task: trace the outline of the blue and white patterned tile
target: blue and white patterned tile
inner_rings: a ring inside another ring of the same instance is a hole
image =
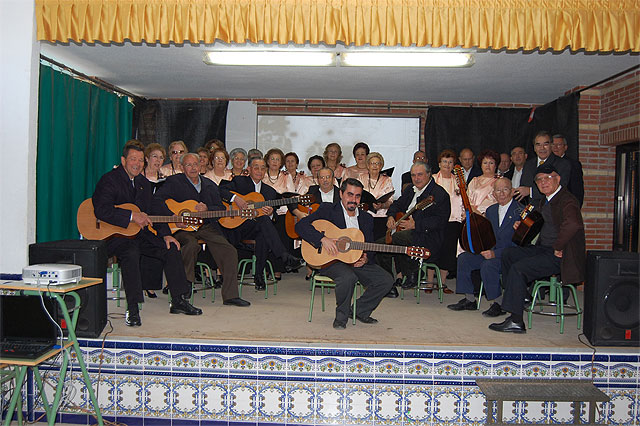
[[[404,419],[403,410],[403,384],[379,384],[375,386],[375,393],[374,416],[373,423],[383,425],[401,425]]]
[[[316,373],[316,360],[314,356],[291,356],[286,359],[285,368],[287,376],[294,377],[313,377]]]
[[[404,377],[407,379],[411,379],[418,380],[416,379],[433,380],[433,375],[434,367],[433,358],[404,358]]]
[[[200,411],[199,404],[201,400],[201,387],[198,379],[194,379],[191,377],[174,376],[172,380],[172,418],[187,419],[198,419],[200,415]]]
[[[487,377],[491,376],[492,370],[492,365],[490,362],[482,360],[475,361],[471,361],[463,363],[463,381],[473,381],[479,377]]]
[[[287,422],[292,424],[311,425],[315,424],[316,420],[316,386],[314,382],[310,381],[306,382],[287,382],[287,415]]]
[[[635,424],[640,424],[640,387],[636,388],[634,406],[634,420]]]
[[[345,424],[372,424],[375,410],[375,387],[373,383],[359,384],[351,384],[347,383],[345,387]]]
[[[269,377],[276,376],[284,377],[287,373],[287,361],[285,357],[274,355],[258,355],[257,362],[257,372],[259,376]]]
[[[549,408],[547,402],[531,401],[518,401],[517,405],[518,421],[525,423],[549,423]],[[505,401],[505,407],[507,404]]]
[[[345,367],[345,373],[348,380],[352,378],[365,379],[373,379],[375,369],[374,358],[355,357],[346,360]]]
[[[345,376],[346,364],[345,357],[323,356],[316,360],[316,376],[321,377],[327,379],[343,380]]]
[[[229,421],[255,422],[257,418],[257,384],[259,383],[255,380],[240,380],[234,379],[229,381]]]
[[[451,386],[447,385],[439,386],[436,384],[433,389],[433,421],[440,423],[459,423],[461,420],[461,413],[463,386]]]
[[[171,377],[153,376],[144,375],[144,387],[143,391],[144,403],[143,412],[145,417],[153,417],[170,418],[172,414],[172,408],[173,402],[172,398]]]
[[[257,422],[279,423],[283,424],[287,422],[287,395],[286,382],[282,381],[259,381],[257,385],[256,399],[257,413]]]
[[[88,368],[93,368],[112,369],[115,367],[116,357],[114,351],[109,349],[102,350],[101,348],[88,347],[83,355],[84,361]]]
[[[387,378],[392,379],[401,379],[403,376],[404,368],[404,364],[402,359],[387,358],[376,358],[374,361],[375,370],[374,372],[374,376],[379,379]]]
[[[609,370],[609,357],[606,355],[581,355],[580,368],[580,378],[591,380],[596,383],[605,384],[608,382]]]
[[[462,362],[457,360],[435,360],[433,368],[433,378],[436,382],[438,380],[451,381],[462,381],[463,371]]]
[[[199,345],[182,345],[178,347],[183,350],[173,352],[171,360],[172,368],[172,372],[183,373],[191,373],[191,374],[199,372],[200,368],[200,362]]]
[[[238,354],[234,355],[230,355],[229,360],[229,374],[234,375],[257,377],[257,372],[258,364],[256,355],[248,354]]]
[[[345,384],[341,383],[327,382],[329,383],[317,383],[316,386],[316,414],[316,424],[344,424],[345,420],[346,403]]]
[[[156,371],[170,371],[172,362],[171,356],[171,352],[168,352],[156,350],[152,350],[145,353],[144,360],[144,366],[145,370]]]
[[[404,415],[404,424],[430,424],[433,420],[434,405],[433,402],[433,386],[411,385],[404,384],[402,407]]]
[[[569,402],[548,402],[547,407],[549,414],[549,418],[552,423],[573,423],[574,414],[573,403]],[[578,408],[582,411],[582,407]]]
[[[127,370],[129,371],[136,370],[141,367],[144,363],[144,355],[141,351],[137,350],[125,349],[118,351],[115,361],[117,371],[118,370]]]
[[[484,424],[487,418],[486,409],[486,397],[477,386],[464,386],[462,391],[461,412],[461,422],[464,424]]]
[[[228,421],[229,413],[228,379],[202,379],[200,387],[200,416],[201,420],[218,421]]]
[[[578,379],[580,375],[580,365],[575,362],[566,361],[568,362],[552,362],[551,367],[551,372],[550,377],[556,379]]]
[[[635,389],[627,389],[609,388],[608,394],[611,399],[609,403],[609,410],[607,420],[609,424],[619,425],[626,424],[632,424],[634,420],[635,399],[636,393]]]
[[[95,384],[96,396],[100,408],[103,415],[115,415],[117,411],[116,408],[116,374],[101,374],[99,383],[97,375],[94,377],[92,374],[92,380]]]
[[[523,361],[522,370],[522,374],[521,372],[523,378],[550,378],[551,367],[549,362],[539,361]]]
[[[610,357],[609,372],[609,383],[630,384],[636,384],[638,380],[638,369],[639,365],[637,356],[620,356],[612,355]]]
[[[143,409],[144,381],[143,375],[120,375],[117,380],[115,390],[116,411],[118,416],[139,416]]]
[[[213,374],[221,374],[228,375],[228,367],[229,363],[228,354],[224,353],[208,352],[201,352],[199,355],[200,370],[202,374],[206,375]]]

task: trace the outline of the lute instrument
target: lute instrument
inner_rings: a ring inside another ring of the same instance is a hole
[[[316,267],[321,267],[336,261],[341,261],[348,264],[354,264],[362,255],[363,251],[370,251],[392,253],[405,254],[413,258],[426,259],[430,256],[430,251],[422,247],[412,247],[382,244],[365,242],[363,232],[356,228],[347,228],[343,229],[339,228],[332,223],[326,220],[321,219],[313,221],[312,226],[328,238],[334,239],[338,250],[338,254],[333,256],[323,251],[322,246],[316,248],[306,241],[302,240],[302,255],[309,266]]]
[[[132,222],[125,228],[107,223],[96,218],[93,203],[91,198],[83,201],[78,208],[77,215],[77,224],[78,230],[84,238],[92,240],[102,240],[117,235],[127,237],[132,237],[138,234],[142,229],[137,223]],[[158,223],[183,223],[189,226],[198,226],[202,224],[202,218],[175,215],[169,216],[150,216],[147,217],[153,222]],[[127,203],[114,206],[137,213],[141,210],[134,204],[130,203]]]
[[[431,195],[424,199],[419,202],[411,209],[405,213],[398,212],[394,218],[396,222],[399,222],[406,219],[410,216],[416,211],[425,209],[435,204],[434,197]],[[390,229],[386,231],[385,240],[385,244],[391,244],[392,240],[392,230]]]
[[[493,248],[496,243],[495,235],[490,221],[479,213],[473,212],[467,192],[463,168],[459,165],[455,165],[453,172],[457,179],[458,185],[465,210],[465,215],[466,219],[463,225],[459,240],[461,247],[466,251],[476,254]]]
[[[310,194],[296,196],[271,200],[265,200],[263,195],[257,192],[251,192],[245,195],[242,195],[232,191],[232,193],[244,199],[248,204],[247,209],[256,210],[256,218],[264,215],[261,208],[266,206],[275,207],[291,204],[309,204],[315,202],[315,197]],[[220,225],[230,229],[235,228],[242,224],[247,218],[239,216],[235,216],[233,217],[224,217],[219,220]],[[228,209],[233,210],[239,210],[237,205],[234,201],[230,206],[225,203]]]

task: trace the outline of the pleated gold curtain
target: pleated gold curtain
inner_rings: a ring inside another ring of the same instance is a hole
[[[68,42],[124,42],[171,43],[256,42],[285,44],[295,43],[363,45],[456,47],[488,49],[530,50],[537,49],[601,51],[640,51],[640,0],[36,0],[37,37],[41,40]]]

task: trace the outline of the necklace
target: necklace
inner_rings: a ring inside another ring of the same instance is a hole
[[[298,174],[295,170],[293,174],[290,175],[292,175],[292,179],[294,184],[294,188],[295,186],[298,178]]]
[[[267,173],[268,180],[273,184],[278,180],[280,174],[280,170],[279,169],[277,176],[273,179],[270,174],[268,170]]]
[[[378,174],[378,176],[376,180],[374,185],[372,187],[371,182],[370,173],[369,175],[368,184],[371,191],[370,192],[374,190],[376,187],[380,178],[380,174]]]

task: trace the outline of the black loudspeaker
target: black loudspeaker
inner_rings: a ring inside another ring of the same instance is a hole
[[[82,273],[84,277],[100,278],[104,281],[100,284],[76,291],[82,300],[75,334],[79,337],[97,337],[102,333],[107,321],[106,273],[107,269],[107,250],[106,245],[103,241],[85,240],[62,240],[33,244],[29,246],[29,264],[55,263],[74,264],[82,266]],[[73,306],[71,299],[68,303]]]
[[[588,251],[584,305],[584,333],[594,346],[639,346],[640,320],[639,306],[640,302],[639,263],[639,254],[631,252]]]

